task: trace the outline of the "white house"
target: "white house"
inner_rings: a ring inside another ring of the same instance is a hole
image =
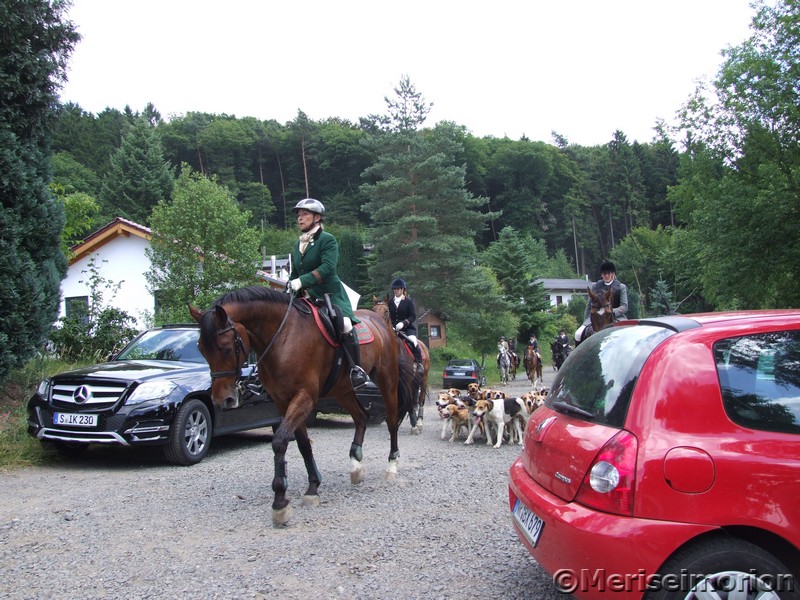
[[[155,309],[155,297],[148,290],[145,275],[152,265],[144,250],[150,248],[151,230],[143,225],[118,217],[71,248],[72,256],[68,263],[67,273],[61,284],[60,317],[69,315],[76,304],[88,305],[91,293],[89,278],[93,269],[111,285],[110,290],[103,287],[99,290],[104,294],[103,305],[117,308],[136,318],[138,328],[143,329],[151,324]],[[256,275],[274,287],[283,287],[289,275],[289,260],[270,256],[263,261],[262,268]],[[119,288],[115,295],[110,297],[118,283]]]
[[[549,299],[551,306],[558,306],[562,304],[569,304],[574,295],[578,295],[587,296],[587,290],[591,285],[588,280],[580,279],[543,279],[536,279],[534,283],[541,283]]]
[[[154,296],[147,290],[145,274],[150,268],[150,262],[144,251],[150,247],[151,229],[119,217],[93,233],[82,242],[70,248],[73,254],[68,263],[67,273],[61,284],[61,295],[60,316],[69,315],[76,304],[88,305],[91,293],[89,278],[94,271],[109,283],[110,288],[98,287],[103,294],[103,306],[112,306],[126,312],[137,319],[137,327],[144,328],[152,317],[155,306]],[[117,285],[120,285],[115,295],[111,297]]]

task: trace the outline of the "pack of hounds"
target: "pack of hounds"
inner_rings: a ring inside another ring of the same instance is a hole
[[[548,392],[547,388],[535,389],[518,397],[509,397],[501,390],[483,389],[476,383],[471,383],[465,394],[461,390],[454,388],[440,392],[436,404],[439,415],[443,422],[441,438],[453,442],[466,435],[465,445],[473,444],[477,436],[482,436],[488,445],[499,448],[504,441],[508,444],[522,444],[524,431],[529,417],[545,400]]]

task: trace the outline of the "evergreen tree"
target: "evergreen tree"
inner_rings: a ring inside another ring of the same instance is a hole
[[[64,217],[63,208],[50,191],[49,136],[59,88],[65,76],[67,58],[80,38],[71,22],[63,18],[69,3],[61,0],[1,0],[0,5],[0,136],[0,272],[0,314],[0,384],[4,381],[10,368],[19,366],[42,346],[58,313],[60,282],[66,270],[66,261],[60,246]]]
[[[146,276],[149,287],[159,301],[158,321],[188,318],[186,306],[191,303],[204,309],[222,293],[238,287],[255,283],[255,273],[259,264],[259,231],[248,227],[249,214],[240,210],[234,196],[224,187],[183,165],[182,173],[176,182],[172,201],[162,200],[153,210],[151,219],[152,239],[147,254],[151,261],[151,269]]]
[[[108,216],[121,216],[141,224],[147,224],[153,207],[160,201],[169,198],[173,183],[173,173],[164,159],[162,146],[154,130],[144,117],[136,117],[122,140],[122,145],[112,157],[110,168],[103,182],[100,198],[101,205]]]
[[[525,336],[537,322],[537,313],[548,309],[549,305],[542,284],[534,282],[535,276],[532,263],[529,259],[519,235],[512,227],[506,227],[501,231],[498,241],[491,244],[482,256],[482,260],[492,268],[503,291],[503,298],[510,305],[520,321],[519,329],[514,332],[515,337]]]
[[[369,272],[373,283],[382,290],[397,276],[401,276],[411,284],[418,305],[451,313],[457,304],[472,300],[454,292],[446,283],[469,278],[477,256],[474,238],[485,226],[486,216],[477,210],[486,204],[485,199],[473,197],[465,188],[465,169],[453,163],[453,157],[459,150],[457,129],[448,123],[441,124],[431,131],[420,131],[430,107],[405,76],[396,90],[397,100],[387,100],[389,115],[380,120],[385,130],[373,136],[371,146],[378,159],[364,174],[367,182],[362,188],[369,200],[363,208],[372,217],[374,246]]]

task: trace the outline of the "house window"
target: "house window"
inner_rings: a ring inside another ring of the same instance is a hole
[[[556,298],[556,306],[560,306],[563,302],[563,298],[561,295],[557,295]]]
[[[89,301],[88,296],[78,296],[74,297],[65,297],[65,315],[67,319],[82,320],[88,323],[89,305]]]
[[[440,338],[441,336],[440,331],[440,327],[437,325],[430,325],[429,329],[430,333],[430,338]]]

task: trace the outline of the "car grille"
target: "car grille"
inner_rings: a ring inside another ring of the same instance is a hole
[[[52,406],[76,411],[85,410],[96,411],[112,407],[116,404],[127,389],[127,385],[123,383],[110,381],[111,382],[56,382],[53,387],[51,396]]]

